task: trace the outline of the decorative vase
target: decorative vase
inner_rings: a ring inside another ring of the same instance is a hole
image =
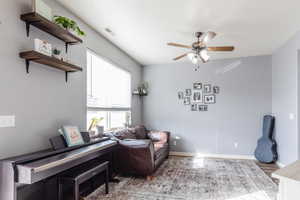
[[[98,135],[97,133],[98,137],[103,137],[104,129],[104,127],[102,126],[98,126],[97,124],[96,128],[97,128]]]

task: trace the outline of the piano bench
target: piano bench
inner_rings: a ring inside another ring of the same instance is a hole
[[[92,168],[85,171],[80,170],[77,172],[59,177],[58,200],[63,200],[63,184],[69,184],[73,185],[73,194],[74,200],[78,200],[80,199],[79,188],[80,184],[103,172],[105,171],[105,191],[107,195],[109,192],[109,163],[110,162],[106,161],[105,162]]]

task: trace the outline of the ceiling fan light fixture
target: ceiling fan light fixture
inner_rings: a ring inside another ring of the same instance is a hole
[[[198,64],[199,62],[200,56],[193,52],[189,53],[188,52],[187,56],[192,63],[194,64]]]
[[[200,56],[201,60],[205,63],[209,61],[210,57],[208,54],[208,53],[206,49],[204,49],[200,51]]]
[[[206,33],[203,38],[202,41],[202,42],[206,44],[208,42],[216,36],[216,33],[211,31],[210,31],[206,32]]]
[[[207,35],[203,38],[202,42],[203,40],[203,43],[207,43],[209,41],[209,37]]]

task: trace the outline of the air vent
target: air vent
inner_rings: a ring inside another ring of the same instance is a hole
[[[114,36],[115,35],[111,29],[107,28],[105,28],[105,31],[111,35]]]

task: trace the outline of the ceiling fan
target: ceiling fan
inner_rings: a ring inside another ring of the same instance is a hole
[[[196,32],[197,41],[192,44],[191,46],[189,45],[185,45],[174,43],[166,43],[170,46],[172,46],[190,49],[192,50],[192,52],[186,53],[175,58],[172,60],[178,60],[186,56],[190,59],[193,64],[199,64],[200,60],[204,63],[208,62],[210,57],[208,54],[209,51],[233,51],[235,47],[231,46],[213,47],[207,47],[207,43],[211,40],[216,36],[216,32],[213,32],[209,31],[205,33],[201,32]]]

